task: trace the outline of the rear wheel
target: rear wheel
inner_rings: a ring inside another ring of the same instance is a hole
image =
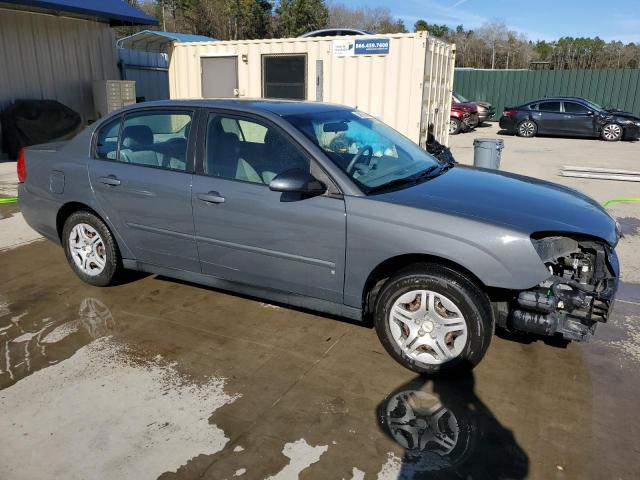
[[[413,372],[431,374],[472,368],[484,357],[493,333],[493,320],[486,295],[471,281],[457,271],[439,265],[422,264],[400,272],[385,283],[377,299],[374,314],[375,327],[381,343],[394,359]]]
[[[112,284],[121,270],[119,252],[115,241],[109,230],[102,220],[92,213],[87,211],[77,211],[69,216],[64,224],[62,238],[65,254],[70,265],[78,277],[87,283],[97,286],[106,286]]]
[[[601,132],[601,138],[606,141],[617,141],[621,139],[623,134],[623,130],[621,126],[617,124],[613,123],[609,123],[604,125]]]
[[[452,117],[450,118],[449,133],[451,135],[455,135],[457,134],[461,131],[462,125],[461,121],[456,118]]]
[[[518,124],[516,132],[518,136],[528,138],[534,137],[537,133],[537,127],[536,123],[530,120],[524,120]]]

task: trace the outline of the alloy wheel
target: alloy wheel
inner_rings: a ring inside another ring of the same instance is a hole
[[[78,223],[72,229],[69,235],[69,248],[71,256],[75,264],[81,271],[90,276],[95,276],[101,274],[106,265],[106,251],[104,242],[97,230],[90,225],[85,223]]]
[[[394,303],[387,318],[392,336],[405,355],[420,362],[433,365],[438,365],[451,361],[461,354],[465,346],[468,334],[468,329],[466,321],[460,310],[453,301],[441,294],[430,290],[413,290],[401,295]]]
[[[621,128],[619,125],[615,124],[609,124],[604,127],[603,132],[603,136],[604,136],[606,140],[614,140],[618,139],[621,135]]]
[[[451,134],[455,133],[458,128],[458,127],[457,123],[453,120],[450,120],[449,129],[449,133]]]
[[[522,123],[519,127],[519,132],[521,136],[526,137],[530,137],[534,134],[535,130],[535,126],[532,122],[528,121]]]

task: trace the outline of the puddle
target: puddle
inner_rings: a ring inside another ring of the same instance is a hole
[[[7,301],[0,302],[0,326],[0,389],[7,387],[43,368],[48,367],[68,358],[78,349],[96,339],[110,334],[114,328],[115,321],[108,307],[95,298],[85,298],[80,302],[76,315],[63,314],[39,319],[28,319],[29,312],[13,313]]]
[[[637,235],[640,231],[640,219],[633,217],[622,217],[616,219],[620,225],[623,235],[628,236],[632,236]]]
[[[225,379],[217,377],[207,377],[198,382],[177,371],[177,364],[166,362],[160,354],[152,359],[112,338],[117,323],[110,309],[97,298],[84,298],[77,307],[77,314],[32,320],[28,312],[12,313],[10,304],[0,298],[0,311],[4,314],[0,320],[0,412],[11,412],[0,416],[3,448],[0,475],[1,479],[59,477],[69,479],[94,478],[154,478],[166,471],[175,471],[191,458],[201,454],[212,454],[222,449],[228,440],[223,431],[208,421],[214,411],[238,397],[224,392]],[[39,451],[38,455],[29,457],[26,452]]]
[[[508,478],[513,479],[526,478],[529,470],[529,458],[516,440],[512,432],[501,424],[488,407],[475,394],[473,373],[454,379],[432,379],[433,392],[423,390],[426,379],[419,378],[391,393],[378,407],[378,420],[382,431],[404,449],[403,459],[392,452],[388,453],[387,459],[378,475],[378,479],[401,479],[424,478],[431,475],[451,475],[457,478]]]

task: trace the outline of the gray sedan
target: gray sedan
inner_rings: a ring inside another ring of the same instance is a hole
[[[416,372],[431,373],[474,367],[485,354],[496,326],[529,335],[557,336],[565,340],[584,340],[594,333],[597,323],[607,321],[617,286],[619,267],[614,248],[620,235],[615,221],[593,200],[573,190],[521,176],[442,163],[392,129],[363,112],[336,105],[285,101],[198,100],[154,102],[128,107],[101,120],[68,142],[35,146],[22,151],[18,162],[20,203],[25,218],[34,229],[63,247],[71,268],[84,281],[100,287],[114,283],[125,269],[155,273],[358,320],[372,319],[381,342],[393,358]]]

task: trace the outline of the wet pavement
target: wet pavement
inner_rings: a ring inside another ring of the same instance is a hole
[[[636,478],[640,467],[640,421],[637,414],[640,395],[640,286],[628,284],[609,324],[601,325],[593,342],[558,348],[539,342],[524,343],[495,336],[485,360],[470,375],[455,379],[431,379],[417,376],[397,365],[384,351],[370,326],[269,304],[157,276],[137,276],[111,289],[85,286],[67,267],[62,250],[49,242],[39,241],[0,254],[0,479],[42,478],[285,479],[387,479],[404,478],[569,479]]]

